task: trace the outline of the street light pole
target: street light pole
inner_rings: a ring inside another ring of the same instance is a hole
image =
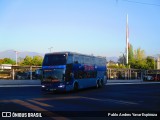
[[[51,48],[48,48],[50,52],[51,52],[51,51],[53,47],[49,47]]]
[[[17,65],[17,57],[18,51],[14,51],[16,55],[16,67]]]

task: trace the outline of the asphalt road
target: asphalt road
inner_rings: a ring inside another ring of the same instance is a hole
[[[154,115],[158,114],[158,117],[152,117],[152,119],[158,119],[160,111],[160,84],[121,84],[117,85],[105,85],[103,88],[97,89],[92,88],[83,90],[76,93],[68,92],[70,93],[44,93],[40,87],[0,87],[0,107],[1,115],[3,111],[12,112],[22,113],[29,112],[36,112],[34,113],[40,112],[39,115],[42,114],[42,119],[46,119],[45,115],[46,116],[50,116],[49,120],[50,119],[79,119],[88,117],[92,118],[97,119],[97,117],[105,119],[120,119],[124,118],[129,119],[130,115],[134,120],[141,119],[150,119],[150,117],[146,117],[146,113],[153,113]],[[142,117],[133,117],[133,113],[136,113],[142,116]],[[125,117],[119,117],[120,112]],[[13,116],[17,119],[20,118]]]

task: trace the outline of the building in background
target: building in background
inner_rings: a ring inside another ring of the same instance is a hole
[[[12,65],[10,64],[2,64],[0,65],[0,69],[3,69],[1,70],[6,69],[11,69]]]

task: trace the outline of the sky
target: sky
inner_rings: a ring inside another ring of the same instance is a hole
[[[128,13],[129,37],[129,42],[133,47],[135,49],[140,48],[145,51],[146,55],[153,55],[160,54],[160,0],[141,0],[138,2],[140,0],[0,0],[0,51],[3,51],[13,49],[19,51],[29,51],[41,53],[45,53],[50,52],[49,48],[52,47],[51,52],[65,51],[69,51],[81,53],[86,54],[92,54],[98,56],[103,56],[108,57],[115,56],[119,57],[125,52],[126,42],[126,17]]]

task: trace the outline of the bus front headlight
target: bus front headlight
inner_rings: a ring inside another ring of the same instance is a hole
[[[61,84],[57,87],[62,88],[66,87],[65,86],[64,84]]]

